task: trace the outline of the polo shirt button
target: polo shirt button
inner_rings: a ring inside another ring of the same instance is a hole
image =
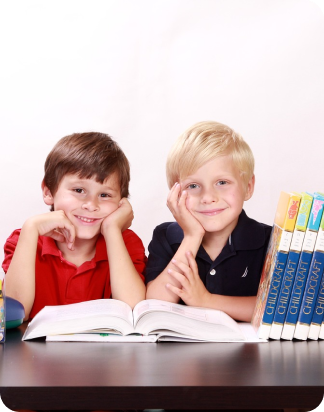
[[[210,275],[215,275],[216,274],[216,270],[214,269],[213,269],[210,271]]]

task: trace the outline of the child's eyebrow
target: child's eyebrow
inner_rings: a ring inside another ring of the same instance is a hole
[[[85,179],[77,178],[75,179],[74,179],[70,182],[74,185],[85,185],[89,179]],[[118,192],[118,188],[116,188],[103,184],[101,184],[101,189],[103,190],[107,190],[111,191]]]
[[[117,192],[118,190],[118,189],[108,186],[104,186],[103,185],[102,190],[105,190]]]
[[[186,182],[195,180],[199,179],[197,177],[193,175],[194,176],[187,176],[187,177],[180,180],[180,182]]]

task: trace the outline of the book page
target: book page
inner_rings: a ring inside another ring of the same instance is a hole
[[[101,299],[68,305],[50,306],[44,307],[34,318],[29,324],[25,333],[23,339],[49,335],[49,334],[72,333],[82,332],[91,329],[98,329],[102,330],[111,329],[115,329],[124,334],[133,333],[133,320],[131,308],[125,303],[117,300],[109,299]]]
[[[157,312],[159,311],[164,312],[177,313],[180,315],[199,320],[203,321],[207,321],[207,317],[205,311],[205,309],[187,306],[159,300],[153,299],[147,299],[149,300],[142,301],[137,304],[133,310],[134,326],[135,326],[140,318],[147,313],[152,312]]]
[[[56,335],[51,335],[46,337],[46,342],[87,342],[110,343],[153,343],[157,341],[157,336],[155,335],[146,336],[135,334],[124,336],[108,333],[110,334],[102,333],[90,333],[86,334],[78,334]]]
[[[265,339],[259,339],[251,323],[239,322],[238,325],[242,332],[245,338],[243,343],[266,343],[269,341]],[[158,335],[158,341],[161,342],[167,341],[180,342],[205,342],[207,340],[194,338],[177,333],[171,332],[166,333],[166,331]],[[223,340],[220,336],[217,340],[217,343],[242,343],[242,338],[238,339],[234,337],[229,339],[228,337]],[[207,342],[212,342],[211,340]]]
[[[266,343],[269,341],[266,339],[262,339],[258,337],[257,333],[254,328],[252,324],[247,322],[239,322],[238,325],[245,337],[245,341],[247,342],[254,343]]]
[[[235,339],[240,340],[244,340],[244,336],[241,331],[236,322],[225,313],[217,310],[193,307],[162,301],[151,299],[139,303],[133,310],[134,318],[135,330],[145,335],[150,333],[159,334],[168,334],[170,331],[201,340],[216,341],[220,339],[231,341]]]
[[[251,323],[241,322],[238,325],[242,332],[245,338],[244,343],[266,343],[269,341],[265,339],[259,339]],[[173,332],[166,333],[166,331],[157,337],[159,342],[164,342],[164,341],[168,342],[172,341],[173,342],[206,342],[206,340],[194,338]],[[242,343],[242,339],[237,339],[235,338],[231,339],[225,338],[227,339],[218,338],[217,341],[219,343]]]
[[[224,323],[228,322],[230,326],[231,325],[235,327],[236,322],[231,318],[223,312],[218,310],[195,307],[178,304],[154,299],[149,299],[138,303],[133,310],[134,324],[135,327],[141,317],[150,312],[167,312],[177,314],[184,317],[204,322],[215,323]]]

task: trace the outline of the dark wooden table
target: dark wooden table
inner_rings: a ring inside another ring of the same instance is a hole
[[[324,341],[314,342],[285,342],[275,341],[257,344],[229,343],[167,343],[123,344],[46,342],[41,340],[21,342],[25,324],[17,329],[7,331],[7,340],[0,348],[0,392],[4,404],[11,409],[71,409],[139,409],[150,408],[181,409],[211,409],[304,408],[313,409],[322,401],[324,390]]]

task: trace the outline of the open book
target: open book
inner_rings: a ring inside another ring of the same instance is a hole
[[[145,300],[138,303],[133,310],[124,302],[112,299],[100,299],[73,304],[57,306],[46,306],[39,312],[29,324],[22,339],[27,340],[45,336],[51,341],[95,341],[99,342],[108,341],[150,342],[163,341],[202,341],[215,342],[244,341],[249,340],[238,324],[233,319],[223,312],[216,310],[186,306],[153,299]]]

